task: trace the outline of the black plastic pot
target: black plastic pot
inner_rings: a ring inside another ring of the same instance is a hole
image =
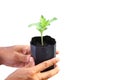
[[[43,47],[41,44],[41,37],[39,36],[34,37],[32,38],[30,43],[31,47],[32,56],[33,56],[35,62],[35,66],[36,65],[42,62],[50,59],[55,57],[56,53],[56,43],[55,39],[49,36],[45,36],[43,37],[44,45]],[[46,71],[50,70],[54,68],[54,65],[44,70],[45,71]]]

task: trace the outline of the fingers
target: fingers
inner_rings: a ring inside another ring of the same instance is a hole
[[[59,51],[56,51],[56,54],[59,54]]]
[[[55,75],[59,72],[59,68],[57,67],[55,67],[55,68],[49,71],[45,72],[43,72],[43,73],[38,75],[40,79],[41,80],[48,80],[46,79],[50,78]]]
[[[48,60],[41,63],[33,67],[32,70],[36,71],[34,72],[39,72],[44,70],[49,67],[57,63],[59,60],[58,58],[54,58],[49,60]]]
[[[20,62],[29,62],[30,60],[30,55],[26,55],[18,53],[17,52],[16,59]]]
[[[22,51],[23,54],[31,54],[30,46],[25,46],[23,50]]]
[[[12,47],[15,49],[15,50],[24,54],[30,54],[30,46],[28,45],[16,45]]]
[[[20,68],[23,67],[27,67],[25,68],[30,67],[31,67],[35,65],[34,61],[32,57],[31,56],[28,62],[23,61],[19,61],[21,60],[21,58],[17,58],[17,63],[16,63],[11,66]]]

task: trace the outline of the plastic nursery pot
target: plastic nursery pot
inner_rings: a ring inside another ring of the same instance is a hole
[[[31,46],[31,50],[33,58],[34,58],[35,64],[36,65],[42,62],[50,59],[55,57],[56,53],[56,43],[55,39],[49,36],[44,36],[43,38],[44,44],[42,47],[41,42],[41,37],[39,36],[35,36],[37,37],[33,37],[31,40],[30,44]],[[54,68],[54,65],[44,70],[43,71],[43,72],[46,71],[50,70]]]

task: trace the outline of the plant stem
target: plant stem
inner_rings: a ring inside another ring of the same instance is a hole
[[[44,45],[43,40],[43,32],[41,32],[41,41],[42,47]]]

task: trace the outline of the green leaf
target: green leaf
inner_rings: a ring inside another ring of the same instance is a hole
[[[58,19],[55,17],[51,19],[50,22],[50,23]]]
[[[27,26],[29,27],[36,26],[40,26],[40,23],[38,21],[37,23],[33,23]]]
[[[29,25],[30,28],[31,26],[36,26],[36,28],[41,33],[41,37],[42,37],[42,34],[44,31],[47,30],[47,26],[50,26],[51,22],[55,21],[56,20],[58,19],[54,17],[54,18],[51,19],[49,20],[46,19],[42,14],[40,18],[40,22],[34,23]],[[41,43],[43,44],[43,40],[41,40],[42,42]],[[42,38],[41,39],[42,39]]]

